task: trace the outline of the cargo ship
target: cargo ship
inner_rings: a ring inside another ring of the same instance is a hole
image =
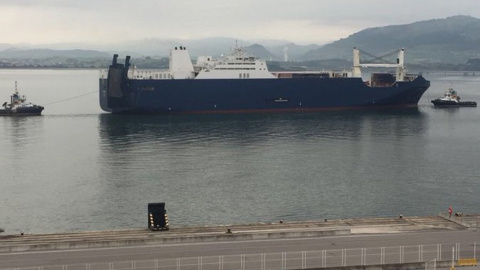
[[[248,55],[243,48],[235,47],[230,55],[217,59],[210,56],[199,56],[193,65],[187,48],[180,46],[170,50],[168,70],[141,70],[130,64],[130,56],[125,56],[125,62],[119,63],[117,54],[114,55],[109,69],[101,73],[99,81],[99,92],[100,106],[104,111],[112,113],[158,113],[162,114],[189,113],[229,113],[311,111],[382,107],[405,107],[416,106],[419,100],[431,84],[420,74],[407,74],[404,61],[405,50],[399,49],[396,63],[372,64],[360,63],[360,49],[353,48],[353,66],[351,70],[341,72],[327,71],[301,71],[269,72],[266,61]],[[368,81],[363,81],[361,67],[391,68],[393,72],[372,73]]]

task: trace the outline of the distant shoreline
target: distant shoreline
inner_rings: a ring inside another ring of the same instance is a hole
[[[424,75],[431,76],[464,76],[473,77],[480,76],[480,70],[428,70],[413,69],[408,73],[416,74],[420,73]],[[30,66],[13,66],[11,67],[0,67],[0,70],[99,70],[108,69],[108,66],[100,67],[82,67],[46,66],[39,67],[37,66],[34,67]],[[271,72],[282,71],[284,70],[278,70],[274,68],[270,70]],[[165,69],[164,67],[160,67],[157,69]],[[312,70],[316,70],[313,67]]]
[[[50,66],[52,67],[46,66],[48,67],[0,67],[0,70],[95,70],[108,69],[108,67],[102,67],[104,68],[98,67],[60,67]]]

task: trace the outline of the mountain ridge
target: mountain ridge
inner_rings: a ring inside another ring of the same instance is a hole
[[[435,19],[416,22],[409,24],[368,28],[336,41],[321,47],[306,54],[302,60],[313,59],[319,60],[332,58],[347,59],[352,57],[352,49],[355,47],[375,52],[379,55],[397,49],[406,48],[407,63],[429,63],[433,62],[462,63],[466,63],[470,58],[480,57],[480,49],[478,45],[480,42],[480,19],[469,16],[460,15],[439,19]]]
[[[325,45],[312,44],[308,45],[300,45],[284,40],[264,40],[265,44],[261,44],[262,40],[240,40],[228,37],[215,37],[193,40],[171,39],[160,39],[152,38],[121,43],[109,46],[97,45],[77,44],[78,49],[65,49],[69,44],[59,44],[53,45],[46,49],[41,49],[25,43],[14,45],[6,43],[0,43],[0,60],[19,59],[36,59],[57,57],[82,59],[89,58],[110,59],[113,54],[130,55],[134,58],[159,58],[168,57],[169,50],[177,45],[187,47],[193,60],[200,55],[209,55],[215,57],[227,54],[237,45],[246,48],[247,52],[257,57],[270,61],[308,61],[329,60],[352,61],[352,48],[357,47],[377,55],[402,48],[406,49],[406,63],[411,64],[429,64],[436,63],[465,64],[474,59],[480,58],[480,19],[470,16],[458,15],[444,18],[420,21],[407,24],[382,26],[363,29],[346,37]]]

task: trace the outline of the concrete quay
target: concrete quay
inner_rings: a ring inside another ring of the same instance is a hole
[[[94,248],[167,244],[225,241],[287,238],[299,238],[361,234],[379,234],[411,232],[457,230],[476,229],[477,220],[480,221],[480,215],[470,215],[463,217],[449,217],[442,214],[437,216],[417,217],[400,217],[362,218],[316,221],[263,223],[239,225],[204,226],[171,228],[167,231],[151,231],[146,229],[119,230],[48,234],[0,235],[0,253],[12,253],[16,252]]]

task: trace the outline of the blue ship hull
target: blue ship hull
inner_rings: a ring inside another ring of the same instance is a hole
[[[252,112],[307,111],[312,111],[368,107],[395,106],[415,106],[431,84],[420,75],[410,81],[396,82],[386,87],[371,87],[366,85],[361,78],[340,78],[318,77],[264,79],[169,79],[160,80],[148,79],[129,79],[126,75],[128,68],[118,64],[110,66],[108,77],[100,79],[100,106],[105,111],[115,113],[229,113]]]

